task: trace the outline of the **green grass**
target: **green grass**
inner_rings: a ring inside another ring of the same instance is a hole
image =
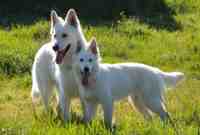
[[[141,21],[135,18],[129,19],[123,18],[113,25],[100,25],[92,26],[87,24],[83,24],[84,32],[88,40],[94,35],[97,39],[104,62],[116,63],[117,62],[139,62],[158,67],[166,71],[180,71],[184,72],[187,79],[174,90],[166,92],[166,97],[167,107],[175,123],[175,128],[171,125],[160,121],[156,116],[151,122],[144,120],[142,116],[125,101],[116,103],[114,112],[117,126],[115,134],[120,135],[155,135],[166,134],[172,135],[177,132],[181,135],[196,135],[200,133],[200,70],[200,2],[195,0],[166,0],[166,2],[176,13],[172,16],[181,27],[178,29],[171,31],[163,27],[159,29]],[[7,31],[2,28],[0,30],[0,134],[48,134],[52,135],[57,134],[69,134],[73,135],[94,134],[105,135],[110,134],[104,127],[102,123],[102,110],[99,108],[97,116],[92,124],[88,125],[78,124],[75,120],[63,126],[60,121],[55,121],[54,117],[49,117],[44,114],[42,104],[37,105],[37,113],[39,118],[35,119],[33,114],[30,96],[31,86],[31,79],[30,72],[34,56],[36,52],[41,45],[49,40],[49,22],[42,20],[32,25],[26,26],[13,26],[11,30]],[[81,109],[78,100],[74,100],[72,110],[81,116]],[[152,21],[156,22],[157,17],[152,17]]]

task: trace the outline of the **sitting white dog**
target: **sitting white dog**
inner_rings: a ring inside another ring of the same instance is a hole
[[[136,63],[103,64],[100,63],[100,55],[98,47],[95,39],[92,39],[89,45],[81,45],[85,47],[81,48],[74,57],[74,61],[73,68],[74,73],[79,86],[79,91],[81,99],[87,107],[87,116],[84,121],[89,122],[95,114],[97,104],[101,104],[103,108],[104,114],[104,123],[111,129],[112,125],[113,101],[121,99],[130,96],[136,108],[146,117],[151,117],[152,112],[158,114],[162,120],[166,119],[169,117],[165,107],[163,95],[165,89],[169,86],[176,86],[177,83],[184,78],[184,74],[179,72],[174,72],[168,73],[147,65]],[[87,48],[84,46],[88,46]]]

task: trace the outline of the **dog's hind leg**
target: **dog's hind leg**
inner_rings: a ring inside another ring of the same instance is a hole
[[[152,115],[150,111],[145,105],[143,102],[143,100],[139,99],[142,97],[134,96],[130,96],[129,99],[129,103],[130,101],[132,106],[135,106],[136,109],[141,113],[142,113],[145,119],[150,120],[152,119]]]
[[[42,80],[39,84],[38,82],[38,87],[40,90],[40,91],[42,98],[43,103],[46,111],[49,112],[49,99],[52,94],[53,88],[52,82],[48,80]]]
[[[179,135],[179,133],[174,122],[171,118],[169,114],[166,110],[164,103],[161,99],[157,98],[153,99],[155,100],[152,99],[151,101],[150,99],[148,103],[147,101],[147,105],[151,111],[159,115],[162,121],[169,123],[168,122],[173,126],[173,127],[177,135]]]
[[[159,115],[162,120],[164,121],[169,119],[169,115],[167,111],[166,110],[165,106],[161,98],[162,97],[149,97],[148,100],[145,100],[145,105],[153,112]]]

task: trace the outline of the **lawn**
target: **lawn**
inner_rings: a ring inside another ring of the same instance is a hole
[[[142,115],[130,107],[126,100],[116,103],[114,112],[116,125],[115,135],[171,135],[175,134],[184,135],[195,135],[200,134],[200,1],[194,0],[166,0],[167,5],[175,12],[171,16],[174,21],[168,21],[166,27],[166,22],[157,16],[153,16],[147,21],[136,17],[128,18],[122,14],[120,19],[114,22],[98,23],[92,25],[84,20],[80,20],[85,34],[88,40],[93,36],[95,36],[100,47],[101,54],[104,62],[116,63],[117,62],[139,62],[158,67],[166,71],[180,71],[185,73],[186,79],[175,89],[166,91],[166,98],[167,108],[171,115],[175,126],[162,122],[156,115],[152,121],[147,121],[143,119]],[[37,105],[37,120],[33,115],[30,95],[31,87],[31,77],[30,73],[34,55],[41,45],[49,40],[49,32],[50,26],[48,20],[41,20],[29,25],[13,25],[10,30],[0,27],[0,134],[48,134],[52,135],[57,134],[64,134],[79,135],[88,134],[103,135],[112,134],[104,128],[102,121],[102,111],[100,107],[97,116],[93,122],[89,125],[83,125],[74,120],[68,124],[64,125],[58,120],[55,120],[54,116],[50,117],[44,113],[42,104]],[[81,110],[78,99],[74,99],[72,110],[76,115],[81,116]],[[155,22],[153,26],[151,22]]]

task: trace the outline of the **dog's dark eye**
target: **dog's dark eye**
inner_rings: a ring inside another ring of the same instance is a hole
[[[58,35],[54,34],[54,38],[56,38],[56,36]]]
[[[80,58],[80,62],[83,62],[85,60],[82,58]]]
[[[63,38],[67,38],[65,37],[69,36],[65,33],[63,33],[62,36]]]
[[[87,61],[92,62],[93,60],[91,58]]]

